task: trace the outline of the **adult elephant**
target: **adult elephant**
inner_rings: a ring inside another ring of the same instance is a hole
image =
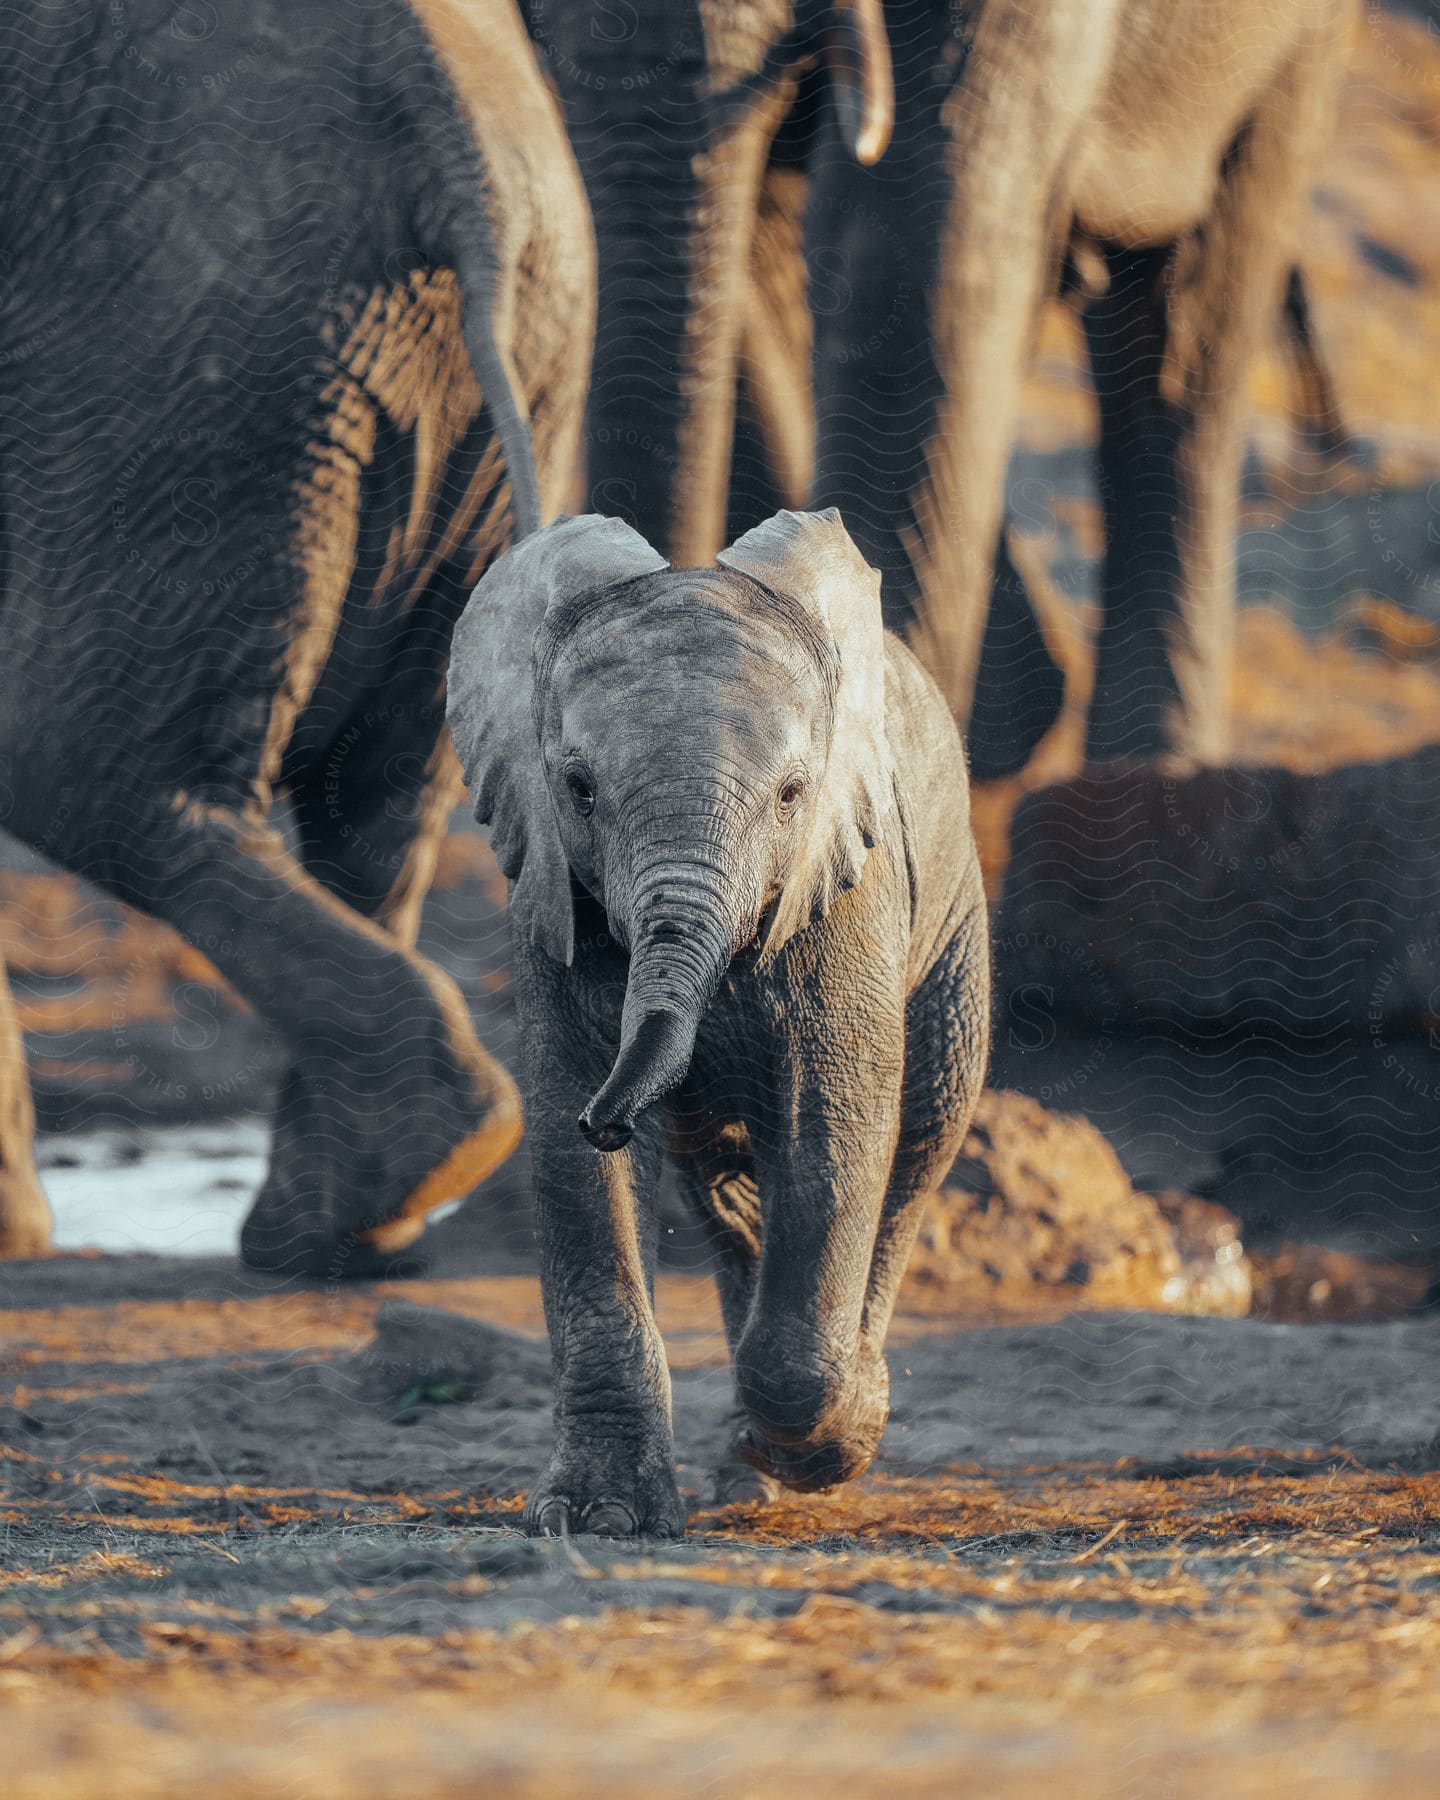
[[[681,561],[705,561],[723,541],[738,365],[752,430],[740,437],[746,504],[727,521],[732,532],[774,500],[840,509],[865,557],[884,572],[887,624],[908,634],[965,720],[975,772],[998,776],[1020,763],[1057,708],[1060,687],[1000,527],[1021,389],[1042,305],[1061,292],[1083,304],[1102,421],[1100,483],[1107,537],[1096,685],[1086,748],[1095,761],[1173,751],[1204,760],[1224,755],[1244,373],[1259,338],[1279,311],[1296,215],[1328,125],[1349,0],[1046,0],[853,0],[760,0],[741,9],[718,0],[609,0],[601,11],[556,0],[529,0],[532,23],[560,90],[595,212],[600,260],[599,346],[588,433],[593,503],[624,515]],[[757,491],[756,439],[763,440],[779,496]],[[1319,370],[1304,328],[1296,332],[1314,392]],[[1290,314],[1304,327],[1299,287]]]
[[[1099,480],[1106,540],[1087,756],[1092,762],[1173,753],[1210,762],[1226,754],[1245,371],[1259,343],[1281,314],[1298,220],[1328,128],[1351,14],[1346,0],[983,0],[960,8],[887,0],[897,86],[897,141],[883,162],[862,173],[832,154],[817,175],[811,200],[814,241],[844,244],[853,304],[816,320],[817,463],[812,504],[841,506],[865,555],[895,575],[915,616],[915,638],[962,714],[974,699],[1001,720],[1022,701],[1015,662],[1001,654],[975,694],[987,590],[1023,382],[1043,303],[1063,291],[1082,306],[1101,421]],[[1312,415],[1331,410],[1296,279],[1286,308]],[[912,261],[933,301],[924,320],[903,304],[908,261],[887,240],[898,228],[851,230],[855,218],[912,225]],[[889,394],[914,380],[915,431],[888,434]]]
[[[340,1275],[371,1271],[419,1235],[427,1208],[469,1190],[517,1141],[520,1115],[513,1083],[477,1042],[457,988],[412,949],[418,916],[455,786],[443,733],[445,672],[453,620],[488,561],[552,510],[574,468],[593,317],[593,259],[584,198],[559,119],[511,0],[260,0],[242,9],[106,0],[57,7],[28,0],[0,20],[0,100],[6,177],[0,201],[4,589],[0,589],[0,824],[45,854],[181,930],[256,1009],[286,1050],[269,1172],[242,1233],[242,1253],[256,1266]],[[15,1255],[43,1249],[50,1220],[30,1159],[24,1066],[9,1004],[0,1010],[0,1249]],[[294,852],[269,817],[274,793],[289,797]]]

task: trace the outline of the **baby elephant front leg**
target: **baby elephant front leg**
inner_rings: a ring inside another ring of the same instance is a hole
[[[686,1514],[675,1483],[668,1366],[650,1303],[647,1245],[653,1243],[653,1195],[661,1148],[654,1128],[638,1130],[627,1149],[603,1155],[586,1144],[573,1125],[584,1095],[578,1089],[557,1109],[552,1092],[530,1110],[532,1118],[544,1113],[533,1134],[542,1253],[542,1284],[554,1366],[556,1444],[548,1465],[528,1499],[525,1522],[532,1534],[560,1536],[576,1532],[677,1537],[683,1534]]]
[[[899,1066],[887,1070],[878,1056],[869,1066],[873,1083],[836,1089],[832,1069],[823,1095],[815,1091],[796,1108],[803,1126],[761,1175],[764,1198],[763,1246],[755,1302],[735,1356],[736,1391],[749,1421],[738,1447],[753,1465],[794,1489],[823,1489],[862,1474],[878,1450],[888,1417],[888,1370],[883,1356],[861,1331],[865,1294],[899,1119]]]

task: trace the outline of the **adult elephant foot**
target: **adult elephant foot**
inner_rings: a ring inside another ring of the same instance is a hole
[[[439,972],[416,967],[426,986],[373,1043],[346,1046],[329,1037],[299,1048],[282,1082],[275,1113],[270,1169],[241,1232],[241,1254],[247,1265],[268,1271],[333,1280],[416,1273],[425,1265],[417,1244],[431,1210],[467,1194],[513,1152],[521,1136],[521,1108],[514,1082],[473,1036],[458,990]]]
[[[668,1456],[644,1456],[637,1464],[607,1445],[591,1449],[577,1447],[558,1449],[527,1501],[524,1524],[531,1535],[558,1537],[589,1533],[619,1538],[651,1537],[677,1540],[685,1534],[686,1513]]]
[[[0,1259],[8,1260],[41,1257],[49,1254],[52,1247],[52,1219],[48,1202],[36,1176],[28,1169],[9,1169],[0,1162]]]
[[[0,1259],[16,1259],[44,1256],[52,1246],[52,1215],[35,1170],[33,1158],[34,1115],[21,1032],[3,965],[0,961]]]

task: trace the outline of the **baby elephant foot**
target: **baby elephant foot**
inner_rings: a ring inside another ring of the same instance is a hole
[[[732,1434],[724,1454],[709,1475],[702,1491],[702,1502],[708,1506],[723,1506],[733,1504],[764,1504],[779,1498],[780,1488],[777,1482],[746,1459],[743,1448],[748,1428],[742,1416],[732,1420]]]
[[[888,1418],[888,1373],[883,1358],[863,1350],[846,1379],[829,1372],[819,1379],[811,1366],[785,1368],[772,1364],[763,1380],[742,1378],[749,1416],[736,1446],[741,1457],[764,1476],[796,1491],[822,1491],[863,1475],[878,1451]]]
[[[618,1538],[649,1537],[677,1539],[685,1534],[686,1512],[669,1462],[618,1467],[613,1455],[588,1457],[580,1453],[557,1453],[526,1502],[525,1525],[531,1536],[565,1537],[583,1532]]]
[[[762,1477],[773,1483],[798,1492],[822,1492],[864,1475],[878,1449],[880,1433],[868,1434],[853,1430],[832,1429],[798,1441],[787,1441],[753,1426],[741,1446],[741,1454]]]
[[[728,1458],[712,1471],[706,1481],[702,1496],[704,1505],[720,1507],[735,1504],[769,1504],[778,1499],[781,1491],[780,1484],[759,1468],[743,1460],[737,1448],[734,1458]]]

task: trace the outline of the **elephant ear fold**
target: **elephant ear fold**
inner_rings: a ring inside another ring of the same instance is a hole
[[[488,824],[498,864],[511,883],[511,911],[516,924],[552,959],[568,965],[573,960],[574,930],[569,869],[544,768],[534,705],[534,648],[545,614],[583,594],[668,567],[640,535],[619,520],[588,515],[558,519],[497,559],[478,583],[457,625],[452,642],[447,709],[450,732],[480,824]]]
[[[838,674],[828,761],[809,809],[810,822],[805,843],[761,944],[768,956],[828,910],[838,895],[858,884],[867,853],[884,831],[896,805],[886,726],[886,642],[880,598],[880,575],[863,558],[834,508],[820,513],[781,512],[743,536],[716,560],[802,608],[823,643],[833,646]]]

